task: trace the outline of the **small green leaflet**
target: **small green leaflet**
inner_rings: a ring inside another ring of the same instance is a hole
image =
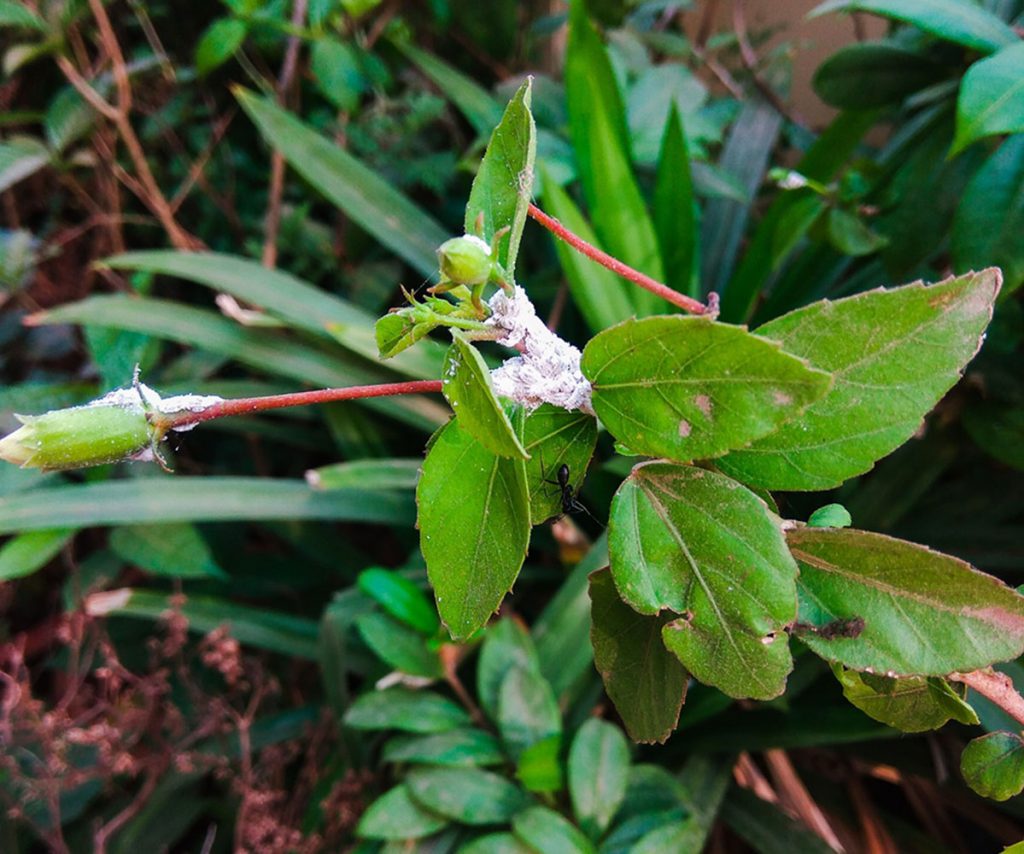
[[[961,760],[961,772],[968,785],[981,796],[1004,802],[1024,790],[1024,740],[1018,734],[1007,732],[994,732],[972,740],[964,750]]]
[[[489,244],[497,232],[504,228],[510,229],[499,243],[498,260],[510,276],[514,276],[514,270],[532,193],[536,147],[536,131],[530,109],[532,78],[528,78],[510,102],[500,122],[493,132],[480,168],[473,183],[465,214],[464,228],[467,234],[476,234],[478,216],[483,218],[483,233],[479,235]]]
[[[529,456],[494,391],[489,369],[479,351],[458,330],[452,329],[453,344],[447,353],[442,371],[442,391],[457,415],[461,427],[489,451],[502,457],[517,457],[525,459]]]

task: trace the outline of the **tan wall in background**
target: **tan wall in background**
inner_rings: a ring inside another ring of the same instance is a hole
[[[813,73],[823,60],[838,48],[855,40],[856,35],[853,17],[846,14],[829,14],[810,20],[806,20],[807,13],[820,4],[821,0],[744,0],[748,28],[752,33],[769,28],[782,27],[770,42],[771,47],[787,41],[794,47],[792,101],[796,111],[814,127],[821,127],[836,112],[820,101],[810,85]],[[734,0],[698,0],[689,14],[691,20],[698,19],[712,1],[718,8],[718,29],[724,29],[732,27]],[[868,38],[879,38],[885,33],[886,25],[882,19],[862,14],[858,19],[862,34]]]

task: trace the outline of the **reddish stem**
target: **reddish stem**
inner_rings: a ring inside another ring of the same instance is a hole
[[[1024,726],[1024,698],[1016,689],[1010,677],[1003,673],[995,671],[991,668],[965,673],[953,673],[948,677],[952,680],[961,682],[997,705]]]
[[[528,210],[529,215],[559,238],[587,257],[626,279],[673,304],[693,314],[717,314],[717,298],[715,294],[710,295],[708,306],[687,295],[682,294],[625,264],[599,249],[569,230],[556,219],[546,214],[532,203]]]
[[[298,406],[374,397],[421,393],[441,393],[442,383],[439,379],[375,385],[324,389],[260,397],[225,400],[198,412],[185,411],[166,416],[160,420],[169,429],[183,427],[222,417],[240,415],[268,410]]]

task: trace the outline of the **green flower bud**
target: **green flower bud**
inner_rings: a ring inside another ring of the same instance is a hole
[[[437,250],[440,269],[443,277],[447,281],[462,285],[479,285],[487,282],[491,275],[493,268],[490,248],[486,242],[472,234],[447,240]]]
[[[39,416],[15,416],[24,425],[0,441],[0,459],[22,466],[50,470],[72,469],[128,459],[148,457],[153,441],[153,430],[141,405],[125,405],[98,402],[88,405],[51,411]]]

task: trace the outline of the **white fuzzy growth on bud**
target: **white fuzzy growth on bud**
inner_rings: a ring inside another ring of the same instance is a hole
[[[523,289],[517,286],[511,298],[501,290],[491,298],[488,304],[492,313],[487,323],[504,332],[497,342],[520,350],[521,355],[507,360],[491,374],[496,393],[533,410],[546,402],[568,410],[580,410],[592,414],[590,382],[583,376],[580,367],[581,353],[578,349],[556,335],[537,317],[535,308]]]
[[[201,412],[213,405],[222,402],[223,398],[213,395],[199,395],[191,394],[179,395],[163,398],[156,391],[142,383],[138,383],[130,387],[113,390],[102,397],[85,405],[88,406],[116,406],[139,411],[155,411],[168,415],[185,411],[194,412]],[[193,429],[197,424],[189,424],[172,428],[176,431],[183,432]]]

